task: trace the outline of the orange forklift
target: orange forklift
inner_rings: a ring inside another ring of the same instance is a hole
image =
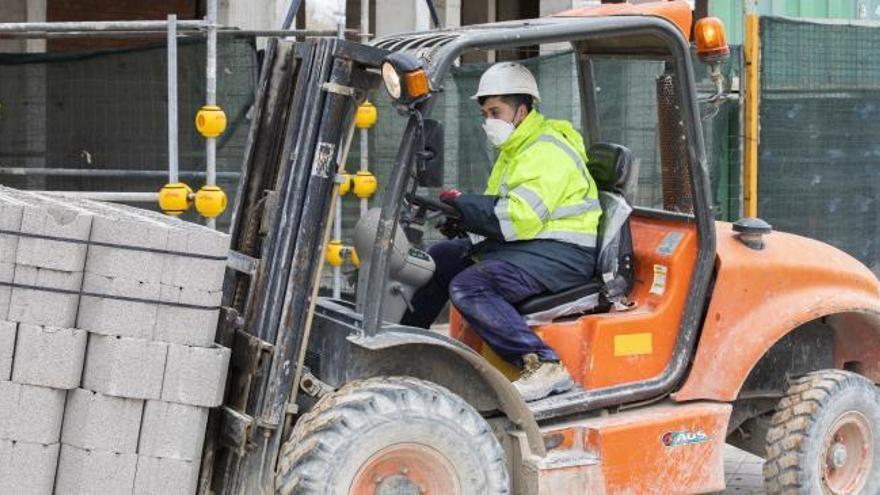
[[[716,105],[724,98],[719,64],[729,52],[720,20],[708,18],[695,23],[687,1],[638,4],[614,4],[568,11],[551,17],[385,37],[367,46],[340,40],[309,40],[295,44],[273,43],[267,56],[233,222],[233,246],[220,335],[234,350],[225,407],[212,417],[202,474],[202,493],[365,494],[664,494],[713,493],[724,489],[723,451],[728,442],[765,458],[766,490],[772,494],[880,494],[880,394],[880,282],[867,268],[848,255],[821,242],[779,232],[755,217],[729,223],[715,221],[704,146],[700,105]],[[452,308],[449,335],[399,325],[408,297],[431,276],[434,261],[418,247],[418,232],[435,219],[456,215],[448,206],[418,194],[418,186],[442,183],[443,125],[429,116],[450,67],[468,51],[510,49],[551,43],[570,43],[575,55],[590,169],[605,197],[600,256],[614,261],[593,282],[561,293],[539,295],[518,305],[543,340],[556,350],[578,385],[571,391],[526,404],[510,384],[517,372],[492,353]],[[380,206],[364,215],[355,231],[360,262],[355,301],[319,297],[320,259],[353,131],[356,106],[383,83],[407,124]],[[602,143],[594,61],[609,58],[663,62],[655,78],[663,206],[651,208],[635,204],[639,159],[623,144]],[[717,87],[715,96],[699,100],[691,59],[692,38]]]

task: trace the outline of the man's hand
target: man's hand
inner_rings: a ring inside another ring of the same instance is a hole
[[[458,197],[462,195],[461,191],[453,188],[451,189],[447,189],[442,191],[439,195],[439,199],[443,202],[449,204],[453,204]]]
[[[448,239],[453,239],[466,237],[466,233],[460,223],[458,219],[448,218],[444,221],[436,226],[437,230]]]

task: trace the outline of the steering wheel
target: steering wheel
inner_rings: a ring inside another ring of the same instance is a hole
[[[460,218],[460,214],[456,208],[450,205],[436,199],[417,195],[407,194],[406,198],[411,203],[416,206],[423,208],[427,210],[439,212],[448,218],[452,219],[456,219]]]
[[[446,219],[435,226],[444,236],[451,239],[468,237],[460,224],[460,213],[455,207],[435,199],[411,194],[407,194],[406,199],[413,205],[424,211],[433,211]]]

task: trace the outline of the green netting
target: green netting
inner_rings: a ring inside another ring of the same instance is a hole
[[[833,23],[819,23],[767,17],[761,19],[761,80],[759,166],[759,214],[778,229],[805,235],[830,243],[848,252],[876,271],[880,270],[880,251],[877,208],[880,201],[880,95],[880,28]]]
[[[164,45],[152,48],[69,54],[0,54],[0,167],[138,170],[167,170],[167,87],[166,50]],[[219,182],[226,191],[234,191],[236,178],[228,176],[240,170],[249,123],[247,113],[253,101],[257,68],[253,39],[223,39],[218,45],[218,83],[217,100],[229,117],[229,128],[218,141],[217,169],[223,176]],[[205,100],[205,43],[181,42],[178,55],[179,137],[180,169],[184,171],[205,171],[204,142],[194,128],[194,115]],[[157,191],[168,179],[161,176],[152,178],[73,176],[0,173],[0,182],[13,187],[40,190],[134,191],[143,192]],[[204,179],[184,178],[195,188],[200,187]],[[228,211],[220,220],[221,225],[228,221]],[[143,207],[154,207],[150,204],[138,204]]]

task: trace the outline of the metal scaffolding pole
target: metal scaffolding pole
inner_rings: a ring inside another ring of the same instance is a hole
[[[178,172],[179,168],[178,159],[178,133],[179,129],[178,122],[178,82],[177,59],[177,15],[169,14],[167,18],[167,40],[168,100],[167,104],[168,118],[168,183],[171,184],[179,182]]]
[[[12,23],[0,23],[0,32],[56,33],[61,32],[88,31],[103,31],[107,32],[120,31],[163,31],[167,29],[167,21],[89,21],[85,22],[34,22]],[[205,28],[205,21],[197,20],[185,20],[176,22],[179,30],[199,30]]]
[[[157,29],[155,30],[141,30],[131,31],[125,30],[97,31],[31,32],[0,32],[0,39],[46,39],[95,37],[104,38],[133,38],[166,37],[167,29]],[[244,30],[232,28],[217,28],[217,37],[331,37],[337,34],[337,30]],[[185,38],[206,36],[207,32],[192,29],[185,30],[178,29],[178,36]],[[346,30],[346,33],[359,34],[354,30]]]
[[[217,72],[216,68],[217,58],[217,0],[208,0],[207,7],[207,45],[206,50],[207,54],[206,67],[206,104],[211,106],[216,105],[216,94]],[[206,143],[206,186],[212,186],[216,185],[216,138],[207,138]],[[210,217],[205,224],[210,228],[216,228],[216,220]]]
[[[23,176],[29,175],[36,176],[90,177],[111,177],[134,178],[156,178],[167,177],[167,170],[119,169],[89,168],[57,168],[35,167],[0,167],[0,175]],[[204,177],[207,173],[203,170],[178,170],[178,176],[193,177]],[[226,179],[237,179],[241,176],[239,172],[218,172],[216,177]]]
[[[360,153],[359,170],[363,171],[367,171],[369,167],[368,155],[369,155],[368,129],[364,128],[360,130]],[[361,17],[360,22],[361,40],[365,45],[369,40],[369,0],[361,0],[361,6],[360,11]],[[362,216],[367,212],[368,206],[368,199],[363,197],[360,201],[360,215]]]
[[[341,197],[337,196],[334,202],[333,236],[332,239],[341,243],[342,239],[342,204]],[[341,266],[333,266],[332,296],[336,299],[341,299],[342,277]],[[339,11],[337,13],[337,37],[341,39],[345,39],[345,1],[338,2]],[[338,191],[338,185],[336,190]]]
[[[158,193],[154,192],[105,192],[83,191],[33,191],[37,193],[64,198],[87,199],[111,202],[132,202],[155,203],[158,199]]]

